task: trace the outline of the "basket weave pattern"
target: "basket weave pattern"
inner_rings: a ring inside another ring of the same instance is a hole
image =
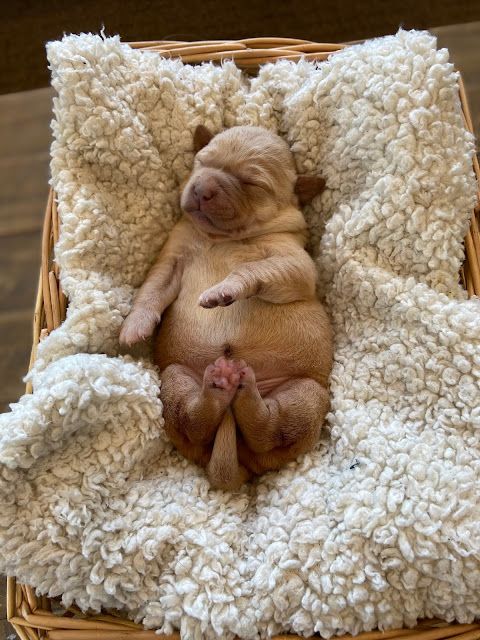
[[[39,640],[44,637],[53,640],[145,640],[151,639],[178,640],[179,634],[160,635],[113,613],[106,615],[87,615],[75,607],[63,610],[45,596],[38,597],[32,587],[21,584],[9,576],[7,586],[7,618],[22,640]],[[296,39],[263,37],[232,41],[206,41],[192,42],[170,41],[134,42],[129,45],[137,49],[157,52],[164,57],[181,58],[186,64],[233,59],[236,65],[249,73],[255,73],[259,65],[281,59],[298,60],[302,58],[318,61],[325,60],[348,45],[319,43]],[[66,315],[67,301],[60,287],[58,266],[53,262],[53,251],[59,235],[59,223],[55,195],[51,189],[47,202],[42,239],[42,260],[33,323],[33,342],[30,363],[31,368],[36,356],[36,348],[39,341],[62,323]],[[415,629],[398,629],[385,632],[377,631],[363,633],[356,637],[360,640],[400,639],[419,640],[441,640],[448,637],[457,640],[480,640],[480,624],[449,624],[436,620],[429,620],[420,623]],[[465,238],[465,260],[459,276],[469,296],[480,295],[480,234],[479,230],[480,196],[478,192],[477,205],[472,214],[470,228]],[[460,78],[459,89],[465,126],[473,134],[473,127],[463,83]],[[477,180],[480,184],[480,170],[478,160],[475,155],[473,165]],[[300,638],[294,635],[275,636],[277,640]],[[27,392],[33,391],[29,382]]]

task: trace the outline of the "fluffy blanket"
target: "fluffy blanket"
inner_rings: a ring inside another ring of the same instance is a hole
[[[70,303],[66,322],[41,343],[31,377],[34,393],[21,399],[0,421],[0,569],[47,593],[86,608],[119,608],[147,626],[167,632],[179,628],[185,638],[252,638],[289,630],[301,634],[333,634],[414,624],[421,615],[468,622],[480,614],[480,513],[479,300],[467,300],[457,276],[463,257],[462,242],[476,195],[471,165],[474,141],[463,128],[455,70],[429,33],[403,32],[347,49],[321,64],[282,62],[265,66],[254,80],[244,75],[231,63],[194,67],[128,48],[117,39],[91,35],[71,36],[47,45],[55,90],[51,172],[63,227],[55,253]],[[320,171],[329,187],[305,212],[311,229],[311,244],[336,332],[335,364],[331,378],[332,408],[318,450],[234,494],[210,490],[204,472],[182,459],[165,440],[158,376],[149,361],[118,353],[117,335],[134,293],[179,214],[178,191],[192,164],[192,131],[201,122],[217,131],[235,124],[263,125],[277,131],[289,141],[300,173]]]

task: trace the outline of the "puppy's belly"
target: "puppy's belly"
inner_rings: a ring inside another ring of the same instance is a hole
[[[206,366],[221,356],[238,360],[242,359],[254,369],[260,394],[264,395],[293,377],[312,377],[326,385],[330,373],[332,354],[330,327],[323,307],[317,301],[275,305],[253,298],[237,302],[226,308],[202,309],[194,300],[192,305],[173,304],[167,311],[162,320],[155,344],[155,362],[162,370],[171,364],[182,364],[190,368],[201,379]]]

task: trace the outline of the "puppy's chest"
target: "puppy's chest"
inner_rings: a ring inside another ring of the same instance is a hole
[[[246,245],[238,243],[221,244],[199,248],[186,261],[182,281],[182,287],[203,291],[207,288],[221,281],[239,266],[247,262],[260,260],[265,257],[266,253],[262,247],[257,245]]]

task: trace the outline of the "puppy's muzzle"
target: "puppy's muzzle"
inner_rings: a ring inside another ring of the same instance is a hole
[[[199,178],[191,184],[183,204],[184,209],[188,212],[192,212],[199,211],[204,212],[210,208],[214,202],[219,192],[219,185],[213,177],[206,177],[204,178]]]

